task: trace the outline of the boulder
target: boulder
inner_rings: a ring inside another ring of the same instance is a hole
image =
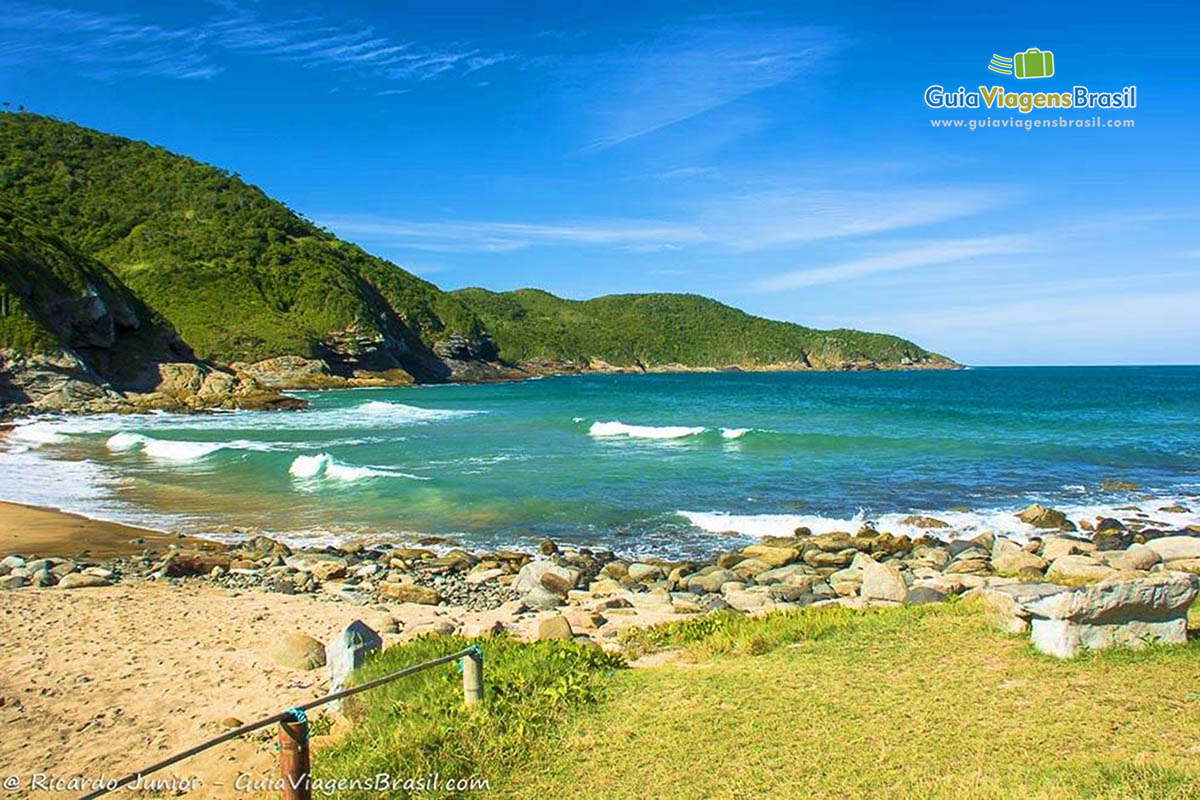
[[[1197,593],[1197,583],[1188,577],[1172,575],[1108,582],[1047,596],[1024,604],[1030,614],[1033,644],[1037,649],[1060,658],[1070,658],[1083,649],[1095,649],[1119,645],[1139,648],[1149,643],[1184,644],[1187,640],[1187,612]]]
[[[825,569],[830,568],[835,569],[848,566],[859,552],[855,548],[850,548],[834,552],[829,552],[813,548],[805,551],[803,558],[804,563],[816,569]]]
[[[536,636],[537,640],[568,639],[572,639],[574,635],[573,631],[569,622],[564,616],[559,615],[544,619],[539,623]]]
[[[815,547],[823,552],[836,553],[851,548],[855,546],[853,537],[847,532],[831,532],[813,536],[805,541],[805,545]]]
[[[998,537],[994,543],[991,554],[991,566],[994,571],[1003,575],[1012,575],[1036,577],[1044,573],[1048,565],[1047,561],[1041,557],[1026,551],[1013,541]]]
[[[26,577],[14,574],[10,574],[0,578],[0,588],[5,589],[15,589],[20,588],[26,585]]]
[[[948,548],[939,546],[919,546],[913,548],[907,561],[914,568],[920,566],[941,570],[949,563],[950,555]]]
[[[550,561],[533,561],[524,565],[519,572],[512,586],[518,593],[526,594],[538,586],[565,598],[567,591],[578,586],[582,572],[576,568],[561,566]]]
[[[325,646],[319,641],[312,637],[297,633],[292,633],[284,636],[273,646],[270,652],[271,659],[281,666],[292,669],[305,670],[311,670],[324,666],[326,662],[326,653]]]
[[[1043,541],[1041,552],[1042,557],[1048,562],[1052,562],[1063,556],[1083,554],[1097,551],[1096,545],[1091,542],[1066,536],[1047,536]]]
[[[93,587],[100,587],[112,585],[110,581],[104,578],[98,576],[81,573],[72,573],[64,576],[57,582],[57,588],[66,590],[73,589]]]
[[[900,521],[901,525],[911,526],[921,529],[943,529],[951,527],[948,523],[936,518],[928,516],[913,515],[906,517]]]
[[[540,585],[536,585],[527,591],[522,595],[522,600],[529,608],[541,610],[551,610],[563,605],[564,599],[559,595]]]
[[[1096,558],[1112,568],[1123,571],[1138,570],[1142,571],[1149,570],[1161,561],[1159,554],[1152,549],[1142,544],[1135,543],[1125,550],[1121,551],[1105,551],[1096,553]]]
[[[763,608],[774,603],[767,587],[754,587],[747,589],[732,589],[723,591],[722,595],[727,603],[736,610],[747,611]]]
[[[466,576],[466,582],[473,585],[477,585],[492,581],[505,574],[504,568],[492,568],[473,571]]]
[[[505,625],[501,620],[495,619],[490,620],[479,620],[466,623],[462,627],[461,635],[467,638],[477,638],[490,636],[499,634],[507,630]]]
[[[731,569],[740,579],[747,581],[757,578],[758,575],[771,569],[769,564],[756,558],[748,558],[741,561]]]
[[[1062,586],[1039,582],[1025,582],[998,586],[990,586],[972,591],[970,596],[974,596],[977,592],[983,603],[986,618],[996,627],[1007,633],[1022,634],[1029,630],[1032,613],[1027,609],[1027,604],[1036,600],[1069,590]]]
[[[915,605],[943,602],[948,595],[928,586],[915,586],[907,592],[904,601],[906,604]]]
[[[765,563],[770,567],[781,567],[796,561],[800,558],[800,551],[792,547],[784,547],[761,544],[756,544],[743,549],[742,553],[748,558],[753,558]]]
[[[437,605],[441,600],[439,592],[431,587],[421,586],[412,583],[386,582],[379,584],[379,592],[381,596],[395,601],[429,605]]]
[[[755,581],[762,585],[784,582],[797,575],[804,575],[807,567],[801,564],[791,564],[781,567],[775,568],[758,573],[755,577]]]
[[[406,637],[409,639],[420,637],[444,637],[453,635],[456,631],[456,625],[450,621],[444,620],[429,620],[417,624],[406,630]]]
[[[881,600],[895,602],[903,602],[908,594],[908,588],[898,567],[892,563],[879,563],[872,560],[862,566],[862,583],[860,591],[862,598],[869,600]]]
[[[1182,559],[1200,558],[1200,537],[1177,535],[1157,538],[1146,542],[1146,546],[1153,550],[1166,562]]]
[[[300,572],[313,573],[318,569],[331,570],[340,567],[341,575],[330,575],[329,580],[344,575],[347,564],[346,558],[323,553],[302,553],[284,557],[284,564],[292,569]]]
[[[687,581],[687,588],[694,593],[713,593],[720,592],[722,587],[725,583],[738,580],[738,576],[730,570],[719,568],[707,573],[703,572],[689,577]]]
[[[1118,572],[1092,556],[1082,555],[1071,555],[1061,557],[1052,563],[1047,573],[1047,578],[1051,581],[1068,584],[1076,584],[1100,581],[1117,577]]]
[[[1066,518],[1063,512],[1036,503],[1030,505],[1016,515],[1018,519],[1036,528],[1071,531],[1075,529],[1075,525]]]
[[[1163,563],[1163,569],[1169,571],[1200,575],[1200,558],[1193,558],[1189,559],[1177,559]]]
[[[663,578],[665,573],[661,567],[657,565],[636,562],[629,565],[626,571],[629,580],[637,582],[653,581]]]

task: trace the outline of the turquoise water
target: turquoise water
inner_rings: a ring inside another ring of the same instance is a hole
[[[298,393],[312,403],[308,412],[41,419],[17,428],[1,461],[7,499],[50,503],[104,516],[205,533],[232,534],[234,528],[257,528],[293,539],[334,541],[366,535],[405,539],[438,534],[468,545],[529,546],[544,538],[609,547],[625,552],[688,553],[730,546],[726,531],[748,538],[808,525],[816,531],[846,529],[867,518],[899,533],[907,513],[934,513],[963,535],[985,529],[1023,533],[1010,512],[1035,499],[1089,515],[1135,501],[1164,524],[1200,523],[1200,515],[1159,513],[1156,508],[1176,502],[1200,508],[1200,367],[1128,367],[1124,368],[993,368],[951,372],[707,374],[563,377],[509,384]],[[1112,480],[1134,483],[1138,490],[1101,488]]]

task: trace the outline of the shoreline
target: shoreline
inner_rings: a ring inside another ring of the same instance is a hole
[[[43,557],[75,557],[84,552],[91,558],[108,558],[138,554],[147,548],[194,544],[198,540],[192,537],[94,517],[86,514],[53,507],[0,499],[0,553],[7,554],[29,551]]]
[[[837,367],[813,367],[797,362],[757,365],[693,366],[675,364],[656,365],[648,367],[611,365],[601,362],[584,366],[559,366],[543,370],[534,365],[494,365],[495,372],[467,374],[441,382],[398,381],[387,379],[340,379],[334,383],[304,379],[291,382],[260,376],[255,378],[263,388],[287,399],[287,392],[319,392],[358,389],[411,389],[442,386],[463,386],[516,383],[555,377],[578,377],[596,375],[650,375],[787,373],[804,374],[821,374],[887,372],[939,372],[968,370],[970,365],[948,362],[897,364],[847,364]],[[152,414],[165,410],[157,405],[130,405],[127,410],[96,409],[89,406],[73,407],[39,407],[9,404],[0,406],[0,438],[18,421],[44,415],[90,416],[113,413]],[[304,406],[285,403],[268,407],[239,409],[215,405],[179,405],[168,408],[172,413],[201,414],[240,410],[283,412],[303,410]]]

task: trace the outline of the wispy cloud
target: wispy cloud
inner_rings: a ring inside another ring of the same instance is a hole
[[[689,215],[672,220],[606,219],[566,222],[413,220],[347,215],[326,217],[321,221],[344,236],[361,238],[381,244],[438,252],[505,252],[541,245],[605,246],[640,253],[672,251],[701,244],[724,251],[741,252],[787,247],[815,241],[855,237],[922,226],[976,213],[1003,202],[1013,193],[1002,190],[942,188],[867,191],[794,189],[757,193],[706,203]]]
[[[755,250],[791,244],[864,235],[928,225],[978,213],[1010,201],[1018,194],[1013,189],[946,187],[851,190],[799,187],[794,186],[740,194],[712,201],[703,212],[703,227],[710,237],[742,250]]]
[[[180,27],[165,27],[128,14],[102,14],[35,5],[12,5],[0,18],[0,63],[12,65],[50,60],[78,65],[85,74],[101,78],[142,75],[181,79],[211,78],[224,70],[219,54],[234,52],[296,63],[303,66],[342,69],[390,80],[429,80],[446,74],[467,75],[515,57],[510,53],[490,52],[457,43],[436,45],[397,41],[366,24],[334,21],[318,16],[297,16],[281,19],[266,19],[255,9],[225,1],[216,16],[204,22]]]
[[[755,92],[776,86],[820,67],[845,44],[840,34],[821,27],[760,26],[742,23],[697,25],[669,32],[647,42],[628,46],[616,51],[579,59],[575,63],[576,80],[600,119],[601,133],[590,143],[595,149],[612,146],[653,132],[704,113]]]
[[[357,217],[330,217],[320,219],[323,225],[342,235],[362,238],[383,244],[433,252],[509,252],[537,245],[603,245],[635,250],[643,248],[670,249],[683,243],[700,241],[704,237],[699,230],[691,226],[648,220],[627,220],[545,224],[539,223],[476,221],[412,221]]]
[[[203,49],[205,36],[200,30],[189,28],[170,28],[148,23],[126,16],[115,16],[65,9],[9,4],[0,16],[0,64],[11,66],[49,61],[75,64],[88,74],[103,78],[122,76],[152,75],[180,79],[209,78],[221,72],[221,67],[211,61]]]
[[[750,292],[777,292],[857,279],[880,273],[954,263],[982,257],[1028,253],[1038,248],[1031,237],[1012,235],[941,240],[839,263],[779,274],[753,282],[749,288]]]

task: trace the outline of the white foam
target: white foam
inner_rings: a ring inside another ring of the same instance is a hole
[[[622,436],[632,438],[661,439],[674,439],[703,434],[707,429],[703,427],[675,426],[650,426],[630,425],[617,421],[596,421],[590,426],[589,435],[596,437],[613,437]]]
[[[484,412],[472,410],[427,408],[398,403],[379,401],[370,401],[343,411],[342,413],[369,415],[375,423],[382,418],[393,424],[415,424],[473,416]],[[319,414],[327,412],[315,412]]]
[[[47,444],[58,444],[67,441],[67,437],[61,433],[56,422],[48,420],[36,420],[19,424],[13,428],[8,437],[12,441],[20,443],[29,447],[37,447]]]
[[[722,428],[721,431],[722,438],[729,440],[735,440],[740,438],[752,430],[748,428]]]
[[[718,511],[704,512],[680,510],[675,513],[686,518],[695,526],[709,533],[724,534],[736,534],[760,538],[768,536],[791,536],[798,527],[807,527],[815,534],[837,531],[855,531],[865,522],[865,517],[861,512],[853,517],[846,519],[831,518],[809,515],[773,514],[741,515]]]
[[[298,456],[293,460],[289,468],[289,474],[295,477],[302,478],[311,478],[317,476],[324,468],[327,462],[332,458],[326,454],[322,454],[317,456],[308,456],[304,455]]]
[[[146,437],[139,434],[122,432],[112,435],[106,442],[106,446],[110,451],[119,452],[127,451],[139,448],[145,440]]]
[[[427,480],[429,478],[388,468],[350,465],[338,461],[326,452],[315,456],[305,455],[297,456],[289,467],[289,474],[298,479],[311,479],[322,478],[339,481],[355,481],[368,478],[391,477],[399,477],[415,480]]]
[[[869,520],[878,530],[913,537],[930,536],[947,540],[973,537],[984,532],[999,534],[1020,541],[1045,535],[1046,531],[1035,528],[1017,518],[1020,506],[961,511],[899,512],[868,517],[862,510],[851,517],[828,517],[816,515],[769,514],[737,514],[719,511],[704,512],[681,510],[676,512],[701,530],[716,534],[736,534],[750,537],[791,536],[798,527],[807,527],[815,534],[839,531],[854,533]],[[1148,520],[1162,523],[1165,527],[1176,528],[1200,524],[1200,505],[1191,497],[1161,496],[1134,504],[1143,509]],[[1099,517],[1125,519],[1135,516],[1134,512],[1117,510],[1125,503],[1105,504],[1063,504],[1046,500],[1073,521],[1094,520]],[[904,521],[913,516],[933,517],[947,524],[946,528],[927,528]],[[1177,505],[1188,508],[1187,512],[1163,512],[1158,509]]]
[[[172,462],[182,462],[198,460],[222,450],[256,450],[263,451],[272,449],[269,444],[245,440],[203,442],[152,438],[138,433],[122,432],[110,436],[106,442],[107,449],[114,452],[127,452],[139,450],[145,455],[158,460]]]

